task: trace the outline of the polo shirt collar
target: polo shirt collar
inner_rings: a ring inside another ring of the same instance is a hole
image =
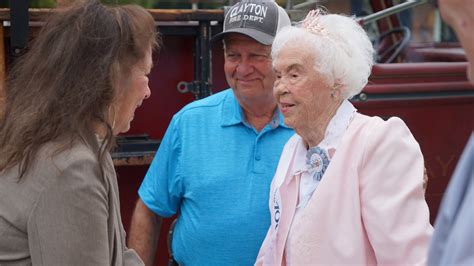
[[[221,112],[221,126],[230,126],[235,125],[241,123],[243,123],[243,118],[241,108],[234,94],[232,89],[228,89],[228,92],[226,96],[223,101]]]
[[[223,101],[221,118],[221,126],[225,127],[226,126],[230,126],[240,124],[238,123],[247,124],[243,115],[243,111],[234,94],[231,88],[229,91]],[[289,128],[284,122],[283,116],[278,108],[277,108],[271,122],[269,124],[273,129],[279,126],[286,127],[284,128]]]

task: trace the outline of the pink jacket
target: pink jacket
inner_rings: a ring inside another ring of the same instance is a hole
[[[295,167],[301,163],[294,160],[296,153],[302,149],[302,140],[298,135],[294,135],[285,146],[271,187],[269,205],[271,213],[271,225],[257,258],[256,265],[286,265],[285,246],[290,228],[293,241],[288,255],[290,265],[376,265],[418,265],[426,263],[427,249],[433,229],[429,222],[429,210],[425,200],[422,186],[423,180],[424,163],[420,147],[402,120],[395,118],[384,121],[377,117],[370,117],[357,113],[348,128],[322,179],[298,220],[293,219],[298,197],[299,175],[294,175]]]

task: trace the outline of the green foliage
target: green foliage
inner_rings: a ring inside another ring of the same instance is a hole
[[[56,1],[54,0],[29,0],[29,7],[32,8],[50,8],[55,7],[56,3]]]

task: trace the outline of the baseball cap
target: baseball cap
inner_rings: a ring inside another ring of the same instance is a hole
[[[228,10],[224,20],[223,31],[213,37],[213,42],[222,38],[229,33],[238,33],[246,35],[265,45],[271,45],[277,32],[282,28],[292,24],[285,10],[272,0],[244,0],[237,3]]]

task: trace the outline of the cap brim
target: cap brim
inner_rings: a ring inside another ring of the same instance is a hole
[[[224,36],[230,33],[239,33],[247,36],[251,38],[264,45],[270,45],[273,43],[274,37],[268,34],[249,28],[234,28],[236,29],[231,29],[221,33],[217,34],[212,38],[211,42],[214,43],[217,41],[221,40],[225,37]]]

